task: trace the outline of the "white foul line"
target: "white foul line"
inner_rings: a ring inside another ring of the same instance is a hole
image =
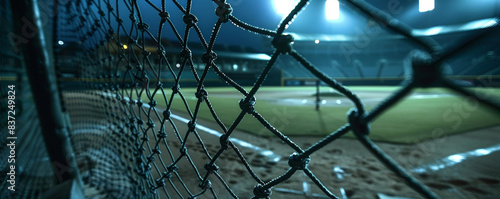
[[[269,150],[265,150],[248,142],[235,138],[230,137],[229,140],[243,147],[252,149],[259,152],[262,155],[269,158],[269,160],[273,162],[277,162],[281,160],[281,156],[276,154],[273,152]],[[224,134],[199,124],[196,124],[195,128],[215,136],[219,137]],[[171,114],[170,117],[187,124],[190,120],[174,114]],[[116,97],[116,94],[107,93],[103,93],[103,95],[106,95]],[[143,107],[151,108],[149,104],[145,103],[143,103]],[[127,97],[122,98],[130,102],[130,98]],[[156,107],[152,107],[155,109],[156,111]],[[136,102],[135,99],[134,102]]]
[[[464,161],[469,158],[485,156],[497,151],[500,151],[500,144],[499,144],[486,148],[481,148],[466,152],[454,154],[444,158],[432,164],[426,165],[413,169],[412,171],[416,173],[423,173],[429,171],[436,171],[449,167],[453,166],[459,163]]]
[[[271,161],[276,162],[278,162],[281,158],[282,157],[269,150],[264,150],[261,148],[245,141],[237,139],[238,138],[229,138],[229,140],[242,146],[248,148],[258,151],[259,151],[261,155],[268,157]],[[223,134],[217,131],[204,126],[199,124],[196,124],[196,128],[205,132],[216,136],[219,137]],[[180,116],[171,113],[171,117],[187,124],[190,120],[184,118]]]

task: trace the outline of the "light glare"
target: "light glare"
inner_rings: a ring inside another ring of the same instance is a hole
[[[59,40],[58,43],[60,45],[64,45],[64,42],[61,40]]]
[[[447,158],[452,161],[457,163],[461,162],[465,159],[466,159],[463,155],[457,154],[453,155],[452,155]]]
[[[440,33],[441,32],[443,28],[440,26],[436,26],[438,27],[434,27],[429,29],[425,32],[425,35],[430,36],[436,35]]]
[[[274,0],[274,5],[277,13],[282,15],[286,15],[290,13],[295,7],[298,4],[299,0]]]
[[[325,8],[326,18],[328,20],[335,20],[339,19],[340,15],[339,10],[339,1],[337,0],[327,0],[325,4]]]
[[[419,0],[419,12],[424,12],[431,11],[433,10],[435,5],[434,4],[434,0]]]

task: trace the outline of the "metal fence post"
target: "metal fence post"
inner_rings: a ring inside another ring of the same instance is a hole
[[[14,16],[15,28],[19,35],[27,35],[28,40],[21,47],[21,53],[24,59],[28,76],[41,125],[44,140],[59,185],[48,191],[45,195],[46,198],[83,198],[83,194],[82,190],[83,184],[78,170],[69,136],[69,131],[62,110],[57,86],[52,54],[49,42],[44,32],[37,0],[26,0],[22,1],[14,0],[10,0]],[[27,33],[26,26],[31,26],[31,33]]]

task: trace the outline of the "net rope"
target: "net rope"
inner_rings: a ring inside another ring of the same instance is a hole
[[[476,100],[500,112],[499,105],[457,85],[442,74],[440,67],[441,63],[465,49],[481,38],[498,33],[498,25],[452,49],[442,49],[431,37],[416,37],[411,34],[411,28],[363,1],[347,0],[342,2],[384,25],[387,29],[406,37],[408,41],[420,47],[428,56],[416,54],[412,57],[412,75],[401,88],[369,112],[358,96],[333,78],[322,72],[293,48],[293,37],[284,33],[287,27],[308,4],[308,0],[301,0],[280,23],[275,31],[251,25],[235,17],[231,5],[224,0],[213,0],[217,18],[209,37],[205,38],[198,24],[198,19],[192,9],[194,2],[189,0],[183,3],[173,0],[173,7],[167,7],[166,0],[156,1],[146,0],[147,4],[140,4],[134,0],[79,0],[65,2],[61,7],[67,14],[64,27],[77,35],[85,52],[74,56],[71,61],[81,67],[81,76],[86,88],[78,91],[63,90],[66,108],[72,121],[72,132],[71,137],[88,196],[105,196],[113,198],[194,198],[204,196],[209,198],[248,197],[239,195],[224,176],[225,166],[216,165],[224,155],[236,156],[254,182],[253,198],[270,198],[273,187],[302,172],[328,197],[339,198],[308,167],[311,155],[351,131],[368,150],[389,169],[425,198],[439,198],[432,191],[406,171],[370,139],[370,123],[404,98],[415,89],[438,83],[462,95]],[[290,56],[320,80],[352,101],[355,106],[347,113],[348,123],[308,148],[302,148],[264,118],[254,106],[258,101],[255,97],[280,56]],[[252,87],[248,90],[226,75],[217,63],[217,53],[213,51],[222,26],[236,26],[246,31],[272,38],[274,51]],[[240,149],[231,139],[244,117],[254,117],[270,132],[295,151],[288,159],[289,168],[280,175],[267,182],[260,177]],[[217,115],[225,113],[214,108],[205,85],[209,73],[214,73],[243,96],[238,103],[241,110],[230,125],[225,125]],[[205,142],[199,132],[199,113],[203,110],[209,111],[218,127],[224,133],[220,136],[217,150],[210,150]],[[189,104],[185,93],[181,90],[182,80],[186,73],[192,73],[196,82],[195,105]],[[183,103],[188,119],[187,130],[182,131],[184,124],[175,120],[172,108],[173,103]],[[175,36],[178,49],[177,55],[166,51],[165,31]],[[207,162],[203,165],[196,165],[193,154],[189,149],[197,145]],[[196,57],[190,49],[191,42],[200,43],[204,50],[202,56]],[[157,12],[158,20],[148,21],[143,17],[145,10]],[[180,13],[185,26],[176,26],[170,13]],[[202,72],[196,70],[195,60],[201,60],[204,64]],[[174,80],[170,82],[161,81],[166,73]],[[159,32],[153,32],[148,29],[157,25]],[[191,34],[195,34],[197,39],[193,41]],[[179,60],[177,65],[172,59]]]

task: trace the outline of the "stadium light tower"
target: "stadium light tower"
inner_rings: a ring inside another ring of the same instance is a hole
[[[325,8],[326,18],[328,20],[338,20],[340,16],[339,5],[339,1],[337,0],[326,0],[325,4]]]
[[[298,4],[299,0],[274,0],[274,5],[277,13],[282,15],[286,15],[289,14],[290,11]]]
[[[419,12],[424,12],[431,11],[434,9],[435,3],[434,5],[434,0],[419,0]]]

